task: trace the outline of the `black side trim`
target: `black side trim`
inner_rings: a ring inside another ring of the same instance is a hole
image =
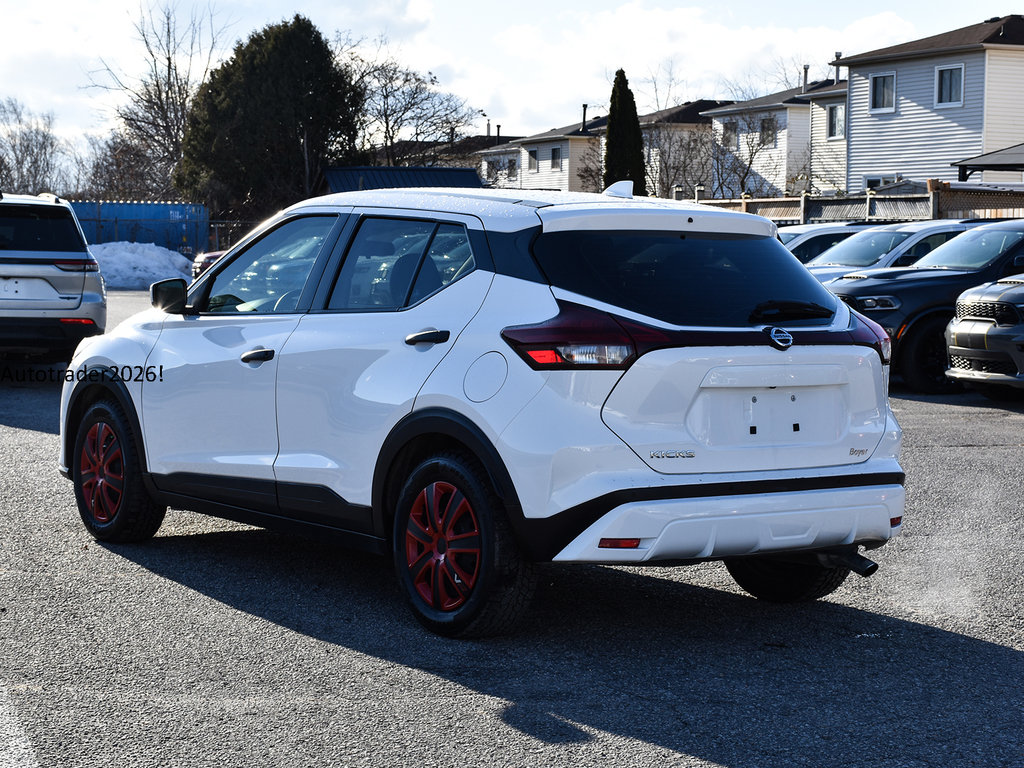
[[[152,481],[158,491],[170,493],[185,498],[191,498],[251,510],[255,512],[274,514],[279,513],[276,485],[276,481],[248,478],[241,478],[179,472],[166,475],[151,474]]]
[[[348,547],[382,555],[388,552],[385,540],[357,532],[342,530],[336,527],[285,517],[281,515],[247,509],[229,504],[210,501],[191,496],[155,490],[151,477],[148,485],[153,496],[161,503],[177,509],[187,509],[203,514],[268,529],[307,536],[328,537]]]
[[[370,508],[350,503],[325,486],[294,483],[281,483],[271,480],[208,475],[196,473],[172,473],[167,475],[149,474],[153,489],[162,496],[173,495],[184,508],[202,512],[201,507],[227,508],[234,516],[228,519],[238,519],[238,514],[265,515],[289,520],[298,525],[304,524],[367,535],[372,533],[372,517]],[[218,516],[226,516],[220,512],[209,512]]]
[[[874,473],[870,474],[727,483],[697,484],[655,488],[647,487],[614,491],[571,508],[549,518],[523,518],[520,523],[529,540],[533,542],[537,558],[549,561],[592,524],[616,507],[633,502],[720,497],[890,485],[904,485],[905,473]]]
[[[373,533],[373,523],[371,507],[351,504],[327,487],[319,485],[311,485],[278,482],[277,487],[278,499],[282,514],[302,521],[369,535]]]

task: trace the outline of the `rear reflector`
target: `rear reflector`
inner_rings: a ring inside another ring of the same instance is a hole
[[[902,523],[902,516],[898,517],[890,518],[890,523],[891,527],[899,527]]]
[[[637,538],[602,538],[599,542],[599,548],[620,549],[635,549],[639,547],[641,539]]]
[[[94,320],[87,318],[61,318],[60,321],[62,323],[70,324],[74,324],[95,325]]]

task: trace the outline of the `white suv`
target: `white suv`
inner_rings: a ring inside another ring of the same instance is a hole
[[[61,470],[73,480],[81,516],[92,535],[106,541],[140,540],[156,533],[168,505],[264,526],[300,528],[392,556],[409,604],[423,625],[447,635],[507,632],[526,609],[539,561],[635,564],[723,560],[738,583],[757,597],[779,601],[815,599],[834,590],[852,569],[865,576],[877,567],[857,550],[882,546],[902,527],[904,476],[897,459],[902,435],[887,403],[888,341],[881,329],[837,300],[784,249],[767,219],[689,204],[610,195],[422,189],[344,193],[295,204],[246,238],[189,288],[179,279],[153,285],[154,307],[78,350],[61,401]]]
[[[0,355],[36,356],[45,355],[67,362],[81,338],[103,333],[106,319],[106,294],[98,263],[89,251],[83,233],[69,203],[52,195],[35,196],[0,194]]]

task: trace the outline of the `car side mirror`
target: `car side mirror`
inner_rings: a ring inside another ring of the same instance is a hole
[[[180,278],[172,278],[153,283],[150,287],[151,300],[152,306],[169,314],[186,314],[187,284],[185,280]]]

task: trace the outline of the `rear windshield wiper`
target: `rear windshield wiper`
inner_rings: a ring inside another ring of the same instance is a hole
[[[793,300],[770,300],[756,305],[748,317],[748,322],[753,323],[769,320],[774,321],[790,319],[827,318],[834,314],[834,310],[813,302]]]

